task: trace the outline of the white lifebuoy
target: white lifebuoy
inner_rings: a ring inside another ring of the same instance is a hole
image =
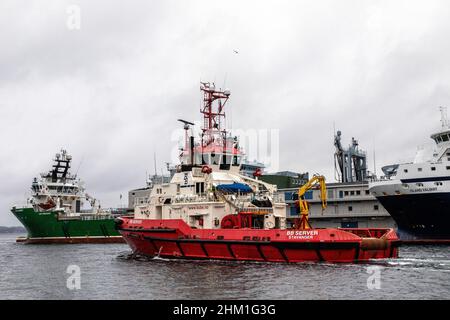
[[[269,221],[268,220],[265,224],[265,227],[268,229],[270,229],[274,227],[275,226],[273,222]]]

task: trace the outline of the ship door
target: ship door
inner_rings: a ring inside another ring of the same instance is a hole
[[[162,219],[162,206],[156,206],[155,209],[155,219]]]
[[[281,227],[280,219],[279,217],[275,217],[275,229],[280,229]]]

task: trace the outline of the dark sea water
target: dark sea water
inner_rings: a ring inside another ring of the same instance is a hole
[[[126,244],[52,245],[27,245],[14,243],[17,235],[0,235],[0,299],[450,299],[450,246],[405,246],[400,248],[400,258],[378,261],[367,264],[284,264],[228,262],[185,261],[130,259],[130,250]],[[80,289],[69,290],[67,286],[67,279],[72,275],[66,272],[69,265],[78,266],[80,271]],[[379,288],[368,289],[368,278],[379,271],[379,282],[369,282],[379,284]]]

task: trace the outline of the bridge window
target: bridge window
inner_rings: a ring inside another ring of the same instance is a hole
[[[210,163],[210,155],[208,154],[202,154],[202,165],[209,165]]]
[[[220,157],[221,156],[214,153],[211,153],[211,164],[214,165],[219,165]]]

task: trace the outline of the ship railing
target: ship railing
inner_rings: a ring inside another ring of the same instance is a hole
[[[23,203],[21,204],[14,204],[12,207],[12,209],[23,209],[32,207],[33,206],[29,203],[25,204]]]
[[[81,219],[84,220],[109,220],[111,219],[111,215],[99,215],[93,214],[95,215],[85,215],[81,216]]]

